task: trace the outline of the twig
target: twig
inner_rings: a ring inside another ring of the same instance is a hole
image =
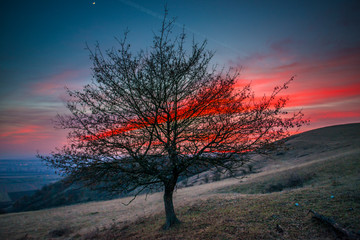
[[[348,230],[341,226],[334,220],[330,218],[318,213],[311,209],[310,209],[308,213],[312,213],[314,218],[320,221],[329,225],[337,231],[341,233],[350,239],[355,239],[359,240],[360,239],[360,235],[351,231]]]

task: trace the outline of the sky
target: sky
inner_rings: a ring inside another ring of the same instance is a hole
[[[230,67],[241,69],[240,83],[251,83],[257,95],[269,94],[275,86],[283,83],[295,75],[295,79],[285,93],[290,97],[289,110],[301,110],[312,123],[300,130],[303,131],[331,125],[360,122],[360,13],[360,1],[328,1],[305,0],[301,1],[241,0],[167,0],[169,17],[176,17],[176,29],[180,30],[184,27],[190,41],[194,38],[198,42],[208,39],[207,49],[215,51],[213,63],[226,68]],[[22,1],[1,1],[0,23],[0,159],[34,159],[37,152],[45,154],[66,143],[66,131],[54,128],[53,120],[57,114],[68,113],[65,106],[66,95],[65,86],[71,89],[81,89],[83,85],[91,82],[91,63],[86,45],[93,49],[97,41],[104,50],[117,46],[116,38],[122,38],[125,31],[129,30],[129,41],[134,52],[148,48],[152,43],[153,33],[159,30],[163,15],[165,0],[100,0],[96,1],[78,0],[44,0]]]

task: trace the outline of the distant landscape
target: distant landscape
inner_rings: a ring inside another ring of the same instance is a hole
[[[28,196],[33,194],[37,190],[41,189],[45,185],[56,182],[60,179],[60,176],[56,174],[54,170],[47,167],[44,163],[37,159],[31,160],[12,160],[0,159],[0,208],[7,206],[12,203],[24,196]]]
[[[224,175],[216,176],[209,170],[188,179],[181,180],[174,199],[178,216],[183,221],[180,225],[168,231],[160,230],[163,222],[163,205],[161,192],[140,196],[129,206],[121,204],[130,202],[131,196],[114,200],[91,202],[35,211],[4,214],[0,215],[0,239],[47,239],[56,237],[56,239],[229,239],[359,239],[360,232],[360,124],[346,124],[318,129],[292,136],[286,141],[287,151],[277,152],[268,157],[257,156],[239,174],[239,178],[228,178]],[[309,210],[322,214],[353,235],[350,237],[313,217]],[[46,190],[38,191],[39,199],[52,198],[51,192]],[[35,171],[37,176],[47,175]],[[33,205],[37,198],[33,196]],[[64,189],[63,194],[69,190]],[[28,186],[26,181],[22,182]]]

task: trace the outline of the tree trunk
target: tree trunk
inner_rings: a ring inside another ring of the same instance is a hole
[[[175,186],[171,186],[173,185],[169,186],[165,186],[164,197],[164,201],[166,217],[166,222],[164,226],[163,225],[163,229],[168,229],[174,225],[180,222],[176,216],[173,204],[173,193]]]

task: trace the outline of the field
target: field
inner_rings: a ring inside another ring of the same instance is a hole
[[[160,230],[164,220],[162,193],[157,193],[146,196],[141,196],[128,206],[123,206],[132,198],[126,198],[100,202],[94,202],[44,210],[0,215],[0,239],[28,239],[47,239],[51,238],[62,239],[339,239],[346,238],[328,225],[313,218],[309,208],[331,219],[344,228],[357,234],[360,229],[360,157],[359,124],[317,130],[302,134],[289,140],[290,150],[274,159],[268,159],[255,172],[240,179],[229,179],[201,185],[178,189],[174,200],[177,213],[182,223],[167,231]]]
[[[23,196],[28,195],[33,193],[45,185],[56,181],[60,179],[59,175],[55,175],[54,171],[48,168],[39,160],[0,160],[0,209],[2,204],[7,205],[5,204],[13,202]]]

